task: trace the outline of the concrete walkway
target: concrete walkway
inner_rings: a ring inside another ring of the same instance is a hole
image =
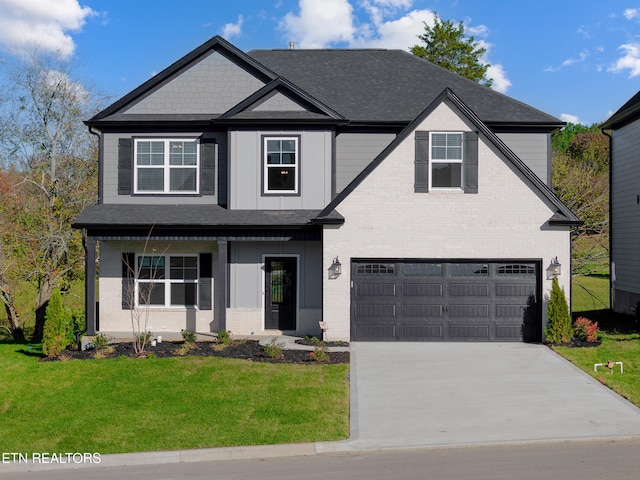
[[[321,451],[345,451],[396,448],[404,448],[577,439],[640,437],[640,410],[544,346],[520,343],[370,343],[356,342],[351,345],[351,438],[347,441],[321,445]],[[603,369],[602,375],[609,375],[608,370]],[[617,369],[612,375],[621,375]]]

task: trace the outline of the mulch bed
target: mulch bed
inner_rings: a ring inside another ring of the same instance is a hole
[[[65,350],[58,357],[52,358],[45,357],[41,361],[51,361],[73,359],[95,359],[97,354],[98,358],[114,358],[124,356],[132,358],[141,357],[154,357],[161,358],[185,356],[213,356],[217,357],[245,359],[249,361],[279,363],[313,364],[317,363],[311,357],[309,351],[297,350],[283,350],[282,355],[277,358],[272,358],[266,355],[263,347],[256,340],[233,340],[230,344],[225,346],[208,342],[196,342],[191,349],[183,349],[183,342],[163,342],[153,347],[147,346],[142,355],[135,353],[132,342],[115,343],[109,346],[114,348],[106,351],[91,349],[83,351],[75,350]],[[338,364],[343,363],[349,363],[350,352],[328,352],[329,361],[324,363]]]

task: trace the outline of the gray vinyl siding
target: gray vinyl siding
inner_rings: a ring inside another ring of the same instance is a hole
[[[264,130],[260,131],[230,131],[229,136],[229,208],[255,210],[323,209],[331,200],[331,170],[332,132],[327,130],[300,131],[276,130]],[[273,136],[299,136],[299,157],[298,161],[299,193],[294,195],[263,195],[263,177],[262,140],[264,135]]]
[[[545,133],[498,133],[497,136],[547,185],[551,185],[551,149],[550,136]]]
[[[230,308],[244,308],[253,309],[262,307],[264,284],[263,256],[294,255],[299,255],[298,270],[298,297],[300,309],[320,309],[322,305],[322,246],[320,242],[290,242],[286,243],[270,242],[239,242],[230,244],[229,261],[229,286]]]
[[[167,195],[118,195],[118,138],[134,137],[139,138],[143,136],[159,138],[184,137],[190,137],[197,138],[203,135],[202,131],[176,133],[158,132],[145,133],[144,135],[116,133],[103,133],[102,182],[103,204],[147,204],[151,202],[155,204],[205,204],[218,203],[219,198],[221,205],[225,203],[227,194],[226,177],[227,137],[226,132],[207,132],[207,136],[214,137],[218,146],[218,161],[216,167],[216,175],[217,179],[214,196],[190,195],[185,196]]]
[[[336,194],[340,193],[380,152],[394,139],[396,135],[391,133],[341,133],[336,138]]]
[[[639,202],[640,188],[640,121],[636,121],[613,132],[611,192],[611,258],[615,265],[615,278],[614,289],[623,291],[640,294],[640,206]]]
[[[217,52],[212,53],[164,84],[122,113],[129,114],[212,114],[225,112],[264,86],[264,83],[226,57]]]

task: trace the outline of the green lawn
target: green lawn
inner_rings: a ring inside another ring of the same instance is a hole
[[[593,377],[599,380],[610,388],[640,407],[640,332],[640,326],[632,316],[617,314],[609,310],[609,278],[605,275],[573,276],[572,299],[573,317],[583,316],[599,323],[602,343],[596,347],[573,348],[563,347],[553,347],[554,350]],[[612,373],[606,368],[598,366],[598,371],[594,373],[594,364],[607,362],[609,360],[623,362],[624,374],[620,374],[620,367],[616,365]]]
[[[212,447],[340,440],[348,437],[349,402],[348,365],[310,365],[276,364],[210,357],[161,358],[84,360],[72,360],[61,362],[39,362],[39,355],[27,345],[0,344],[0,441],[3,452],[98,452],[102,454],[143,451],[170,450]]]

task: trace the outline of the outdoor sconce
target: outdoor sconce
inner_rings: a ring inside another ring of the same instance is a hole
[[[341,275],[341,264],[337,256],[336,256],[328,270],[329,270],[329,278],[331,279],[335,279]]]
[[[547,274],[547,280],[552,279],[557,277],[561,275],[561,264],[558,262],[557,257],[551,259],[551,261],[549,266],[548,266],[546,270]]]

